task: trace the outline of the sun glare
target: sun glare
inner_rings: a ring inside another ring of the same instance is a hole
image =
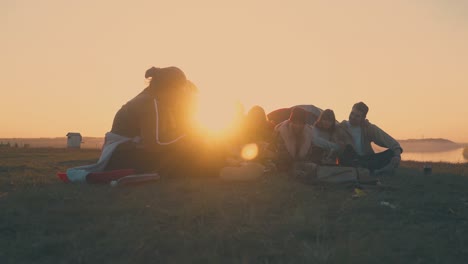
[[[242,149],[241,153],[241,157],[245,160],[252,160],[256,158],[258,154],[258,148],[257,144],[253,143],[249,144],[246,144]]]
[[[210,132],[215,134],[219,134],[224,132],[229,129],[231,125],[233,125],[236,119],[237,115],[236,105],[234,101],[226,99],[216,98],[210,97],[212,98],[203,97],[203,94],[200,94],[199,101],[197,116],[197,122],[199,123],[200,127]]]

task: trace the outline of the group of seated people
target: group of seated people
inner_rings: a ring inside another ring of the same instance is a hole
[[[277,159],[278,165],[285,169],[290,168],[294,162],[312,162],[321,165],[333,165],[368,168],[372,174],[387,173],[392,173],[394,169],[398,167],[401,159],[402,148],[397,141],[377,126],[369,122],[366,118],[369,108],[362,101],[353,105],[349,118],[340,123],[336,121],[334,112],[330,109],[324,110],[313,124],[307,124],[307,111],[299,107],[292,108],[290,118],[275,126]],[[377,145],[388,149],[379,153],[375,153],[372,147],[371,142]]]
[[[105,161],[101,170],[114,170],[126,168],[133,168],[140,172],[148,172],[153,171],[173,173],[213,173],[226,165],[226,159],[230,156],[236,156],[245,144],[256,143],[260,151],[256,159],[260,162],[266,160],[273,161],[279,170],[289,171],[295,162],[312,162],[319,165],[360,167],[367,168],[373,173],[391,171],[399,166],[402,149],[397,141],[381,129],[366,119],[369,108],[362,101],[353,105],[348,119],[338,124],[333,110],[327,109],[322,111],[311,105],[302,105],[277,110],[267,115],[262,107],[254,106],[234,124],[235,128],[233,135],[223,141],[214,141],[195,124],[195,114],[197,107],[197,87],[187,79],[183,71],[176,67],[158,68],[153,67],[147,70],[145,76],[149,81],[148,87],[128,102],[116,113],[111,131],[106,134],[101,160]],[[379,153],[374,153],[371,142],[388,149]]]

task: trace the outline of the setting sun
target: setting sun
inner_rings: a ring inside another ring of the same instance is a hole
[[[206,96],[206,94],[200,93],[199,98],[199,104],[196,121],[198,122],[201,128],[207,130],[212,133],[219,134],[227,131],[236,121],[236,120],[243,111],[237,107],[235,101],[224,98],[215,98],[212,96]]]

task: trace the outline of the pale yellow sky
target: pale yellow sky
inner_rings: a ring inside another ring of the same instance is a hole
[[[110,129],[115,112],[145,87],[144,71],[151,66],[178,66],[198,85],[208,104],[216,99],[227,102],[238,99],[248,107],[254,104],[262,105],[268,110],[298,104],[313,104],[322,108],[333,108],[339,120],[345,119],[355,101],[364,101],[370,106],[369,119],[398,139],[442,137],[461,142],[468,142],[468,17],[468,2],[452,0],[332,1],[294,0],[290,1],[254,0],[221,1],[217,0],[176,1],[45,0],[39,1],[1,0],[0,7],[2,40],[0,44],[0,90],[2,97],[0,108],[0,137],[50,137],[63,136],[69,131],[79,131],[85,136],[102,136]]]

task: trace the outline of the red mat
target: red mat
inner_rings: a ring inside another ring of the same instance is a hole
[[[57,175],[59,179],[66,183],[67,183],[71,182],[69,181],[66,173],[62,172],[57,172]]]

